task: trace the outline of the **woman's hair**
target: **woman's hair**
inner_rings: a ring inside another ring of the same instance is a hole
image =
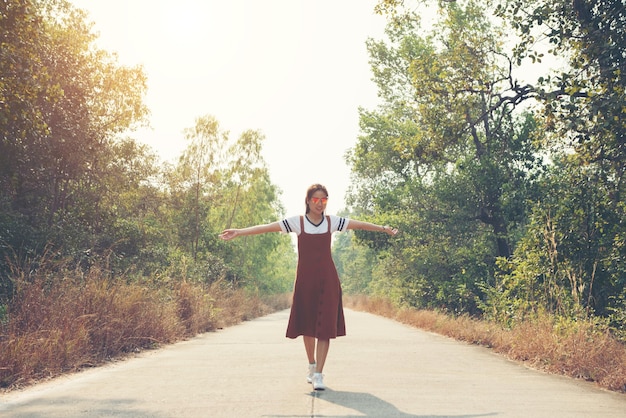
[[[320,184],[313,184],[307,189],[307,193],[305,201],[306,208],[306,212],[304,213],[309,213],[309,209],[308,202],[316,191],[323,191],[326,195],[327,198],[328,196],[328,192],[325,186],[324,186]]]

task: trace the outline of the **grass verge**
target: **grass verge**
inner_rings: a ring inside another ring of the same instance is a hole
[[[168,281],[132,283],[104,278],[95,268],[86,276],[67,274],[54,280],[45,274],[26,282],[23,278],[16,280],[16,294],[0,323],[0,388],[11,390],[48,378],[90,367],[143,350],[157,347],[265,315],[290,306],[290,295],[261,296],[227,286],[219,282],[208,285],[183,281]],[[602,327],[590,321],[559,321],[549,317],[541,317],[507,329],[496,324],[463,316],[455,317],[432,311],[398,308],[387,300],[346,295],[344,302],[346,307],[369,312],[462,341],[487,347],[512,359],[545,371],[594,382],[608,390],[626,393],[626,347]]]
[[[433,311],[399,308],[387,300],[357,296],[346,296],[343,301],[346,307],[371,313],[393,319],[411,326],[446,336],[469,343],[487,347],[513,360],[521,362],[531,367],[551,373],[594,382],[602,388],[618,392],[626,393],[626,346],[611,335],[609,331],[590,320],[584,321],[561,321],[547,316],[528,321],[507,329],[494,323],[475,319],[466,316],[454,317]]]
[[[288,307],[290,303],[289,294],[264,297],[250,294],[243,289],[234,289],[219,282],[208,285],[183,281],[167,281],[134,283],[104,278],[103,274],[94,269],[86,276],[66,274],[53,280],[44,273],[27,281],[21,278],[15,280],[16,292],[0,324],[0,389],[9,390],[28,385],[40,380],[79,370],[86,367],[93,367],[138,351],[176,342],[198,334],[229,326]]]

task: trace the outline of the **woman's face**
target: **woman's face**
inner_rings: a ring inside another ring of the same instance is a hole
[[[308,200],[309,213],[316,215],[321,215],[325,210],[328,198],[325,192],[321,190],[316,190],[313,194]]]

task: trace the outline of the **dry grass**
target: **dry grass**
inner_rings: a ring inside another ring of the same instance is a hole
[[[202,333],[229,326],[289,307],[290,295],[263,297],[216,283],[208,286],[184,281],[149,283],[128,283],[123,280],[104,279],[96,269],[88,277],[65,275],[52,281],[46,274],[32,280],[16,279],[17,293],[8,310],[8,320],[0,325],[0,387],[11,389],[86,367],[92,367],[128,354],[181,340]],[[361,297],[346,297],[344,302],[347,307],[394,319],[406,324],[470,343],[488,347],[513,359],[546,371],[596,382],[600,387],[626,393],[626,347],[604,329],[590,322],[557,322],[552,318],[541,318],[523,323],[511,329],[504,329],[496,324],[465,317],[451,317],[437,312],[398,308],[386,300]]]
[[[11,389],[86,367],[92,367],[121,356],[181,340],[195,335],[238,323],[288,307],[290,303],[288,295],[263,298],[247,294],[244,290],[230,288],[219,283],[208,285],[177,281],[169,283],[128,283],[124,280],[105,279],[96,269],[88,277],[66,274],[60,279],[51,280],[45,275],[27,281],[23,278],[16,279],[17,293],[9,306],[7,319],[0,326],[0,387]]]
[[[496,324],[463,316],[455,317],[432,311],[397,308],[387,300],[363,297],[350,296],[344,299],[345,306],[387,317],[412,326],[473,344],[489,347],[509,358],[548,372],[594,382],[602,388],[618,392],[626,392],[626,346],[613,337],[608,330],[590,321],[578,321],[558,322],[554,318],[546,317],[522,323],[508,330]]]

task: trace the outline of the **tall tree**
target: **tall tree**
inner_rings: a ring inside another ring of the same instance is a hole
[[[210,205],[219,194],[221,181],[221,171],[224,167],[223,160],[224,154],[228,141],[228,132],[221,131],[218,120],[211,116],[197,117],[195,126],[185,130],[185,135],[189,143],[179,160],[177,168],[179,187],[187,202],[183,205],[187,205],[191,218],[184,214],[183,218],[188,219],[187,224],[187,238],[191,243],[191,251],[195,260],[198,254],[203,227]]]
[[[626,9],[622,0],[566,0],[552,1],[534,0],[526,1],[496,2],[496,14],[509,22],[520,38],[514,49],[518,62],[537,55],[538,41],[547,40],[550,46],[546,53],[565,58],[567,64],[557,72],[540,77],[535,87],[543,104],[546,130],[545,144],[567,150],[559,159],[560,172],[550,183],[559,178],[563,200],[549,205],[542,201],[534,211],[554,232],[554,246],[558,251],[550,264],[553,276],[567,278],[563,281],[564,295],[571,295],[575,312],[583,306],[585,312],[606,313],[616,293],[621,292],[625,284],[623,263],[619,262],[626,255],[624,222],[626,218],[623,203],[624,183],[626,116],[624,109],[626,78]],[[528,264],[528,259],[520,253],[516,271]],[[556,215],[559,222],[550,223]]]
[[[294,255],[289,238],[275,234],[268,234],[226,245],[216,236],[230,225],[246,225],[272,222],[282,217],[283,210],[279,202],[279,190],[271,183],[268,171],[261,153],[264,137],[260,132],[249,130],[244,132],[235,140],[231,139],[228,131],[221,130],[218,120],[208,115],[196,119],[196,125],[184,132],[189,143],[175,169],[170,175],[170,189],[173,212],[172,224],[176,226],[178,235],[176,245],[182,249],[181,259],[190,253],[192,260],[186,267],[188,274],[191,268],[201,269],[210,264],[224,263],[226,273],[222,272],[231,282],[257,290],[268,291],[285,290],[285,279],[289,282],[292,275],[288,274]]]
[[[118,134],[142,121],[147,112],[143,100],[146,84],[142,69],[118,66],[115,56],[98,49],[92,44],[95,38],[84,13],[63,0],[11,0],[0,4],[0,55],[0,158],[1,222],[2,264],[6,259],[6,253],[35,254],[48,244],[61,248],[61,253],[74,254],[92,247],[94,233],[102,229],[102,220],[108,209],[101,206],[110,146],[115,143]]]
[[[544,158],[552,167],[540,177],[541,192],[534,197],[527,231],[520,231],[522,240],[510,263],[506,263],[498,289],[492,289],[489,296],[502,312],[514,312],[513,306],[521,306],[573,315],[596,313],[604,314],[614,309],[611,301],[625,299],[619,296],[624,286],[624,271],[622,260],[626,256],[625,207],[623,203],[624,181],[624,91],[626,32],[626,9],[622,0],[559,0],[501,1],[484,1],[481,6],[510,29],[511,56],[507,57],[510,68],[523,67],[556,57],[560,65],[554,70],[546,69],[534,79],[520,84],[511,76],[507,95],[503,95],[495,104],[520,103],[535,99],[544,106],[533,116],[542,133],[534,136]],[[406,18],[402,11],[410,2],[401,0],[382,0],[379,6],[380,11],[389,14],[400,27]],[[471,1],[460,0],[445,6],[447,10],[470,5]],[[414,1],[410,5],[432,3],[432,1]]]
[[[228,167],[225,171],[225,183],[222,202],[223,209],[227,209],[219,228],[241,225],[260,224],[274,222],[284,215],[284,210],[279,201],[281,191],[271,183],[268,169],[261,153],[264,136],[259,131],[248,130],[243,132],[229,148],[227,154]],[[295,254],[289,237],[276,234],[264,234],[260,236],[249,237],[228,245],[230,251],[229,264],[234,268],[233,273],[246,282],[246,286],[259,290],[288,290],[293,277]]]
[[[361,111],[361,126],[363,134],[349,157],[355,174],[362,179],[363,189],[373,187],[380,193],[362,194],[368,203],[360,203],[360,207],[372,207],[372,196],[384,196],[373,203],[381,210],[396,210],[412,224],[421,226],[407,228],[416,238],[405,238],[407,245],[415,247],[407,266],[414,266],[417,253],[427,265],[406,281],[425,281],[420,287],[434,299],[447,288],[462,298],[473,299],[478,291],[472,279],[464,273],[470,261],[483,269],[482,278],[492,276],[496,257],[511,257],[513,231],[524,218],[524,200],[531,191],[529,174],[539,166],[531,141],[535,125],[532,116],[524,114],[516,108],[531,92],[526,90],[518,91],[510,59],[502,50],[503,30],[492,23],[478,2],[468,1],[461,5],[448,6],[440,10],[441,17],[429,33],[421,27],[419,17],[410,12],[391,22],[387,31],[390,44],[369,40],[368,45],[374,75],[383,103],[377,111]],[[449,297],[440,298],[445,305]]]

